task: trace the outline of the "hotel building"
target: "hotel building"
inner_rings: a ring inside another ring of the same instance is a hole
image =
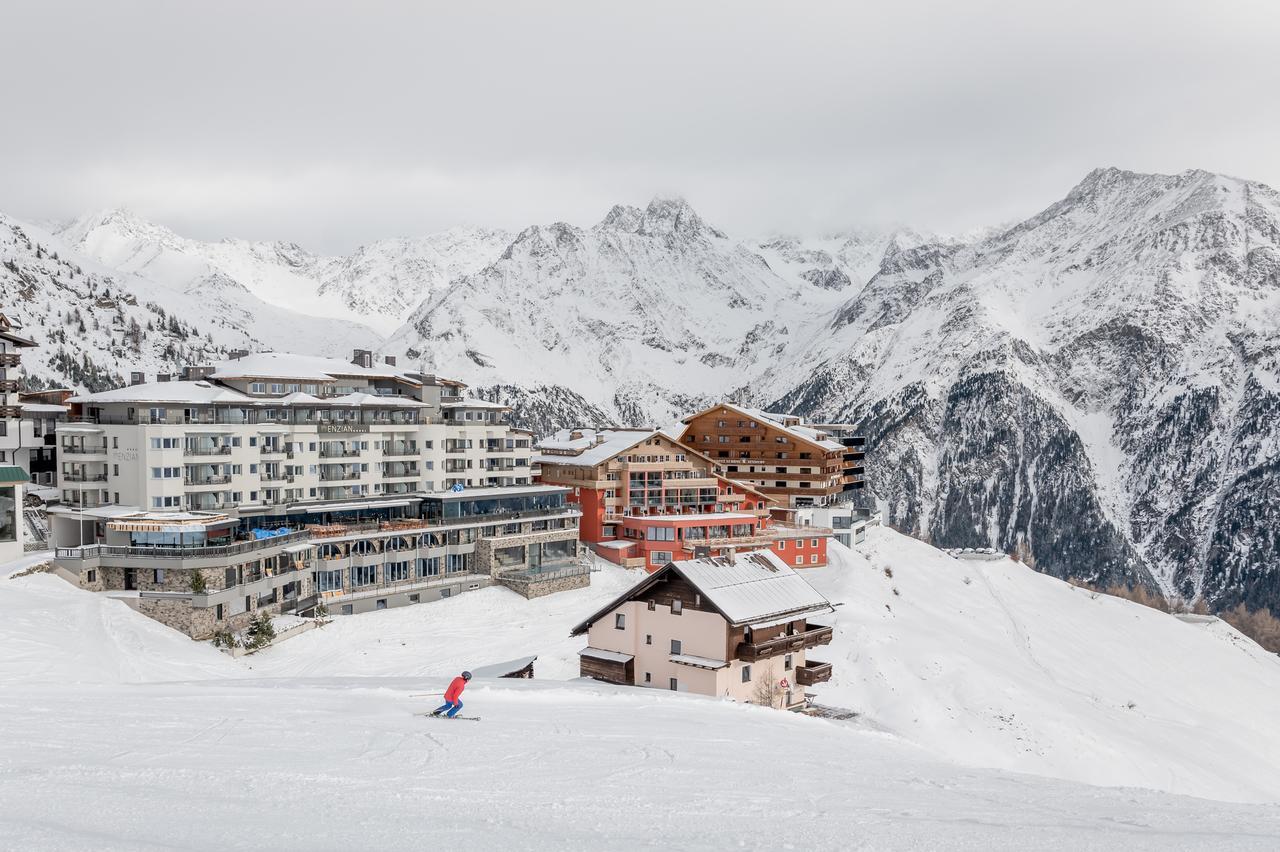
[[[578,556],[578,510],[567,504],[568,489],[531,483],[531,434],[511,426],[507,407],[462,396],[463,384],[374,362],[369,352],[357,352],[355,362],[275,353],[249,354],[214,366],[186,368],[180,381],[141,381],[120,389],[70,398],[71,421],[58,425],[58,480],[63,506],[49,509],[59,567],[87,588],[137,590],[140,608],[198,637],[242,625],[260,607],[311,611],[322,601],[334,615],[410,603],[499,582],[530,596],[586,584],[590,579]]]
[[[815,567],[827,564],[827,544],[832,529],[779,522],[770,517],[771,500],[750,485],[716,474],[714,460],[686,447],[662,431],[647,429],[564,430],[538,443],[535,461],[540,469],[540,482],[570,489],[569,499],[582,510],[581,537],[601,556],[620,564],[655,571],[671,561],[768,547],[793,567]]]

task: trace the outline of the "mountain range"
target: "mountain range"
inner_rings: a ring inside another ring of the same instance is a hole
[[[120,210],[46,227],[0,216],[0,307],[42,345],[26,361],[29,384],[109,387],[133,369],[167,371],[243,348],[274,348],[335,355],[360,347],[399,357],[401,363],[467,381],[479,395],[508,402],[533,429],[614,422],[663,423],[720,397],[861,426],[870,440],[868,478],[890,524],[944,547],[995,546],[1053,575],[1157,587],[1167,594],[1280,609],[1280,355],[1280,195],[1263,184],[1196,170],[1167,176],[1098,168],[1054,204],[1024,221],[955,238],[905,228],[740,240],[721,232],[681,199],[658,198],[643,208],[617,205],[595,225],[537,224],[515,233],[472,228],[372,243],[345,257],[318,256],[290,243],[191,240]]]

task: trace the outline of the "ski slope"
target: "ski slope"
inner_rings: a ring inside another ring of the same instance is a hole
[[[603,848],[754,849],[1271,849],[1280,846],[1280,782],[1264,696],[1275,696],[1277,661],[1222,625],[1191,625],[1126,603],[1088,595],[1012,563],[960,561],[887,530],[875,530],[854,553],[833,545],[836,565],[805,574],[837,603],[835,643],[813,654],[836,665],[836,679],[818,688],[821,702],[860,710],[851,723],[808,718],[698,697],[572,680],[580,641],[566,637],[572,623],[636,579],[613,566],[594,575],[592,587],[528,602],[498,587],[431,604],[341,619],[260,654],[234,660],[129,611],[122,602],[76,590],[50,574],[0,579],[0,849],[405,848],[595,850]],[[475,680],[463,696],[470,725],[414,717],[458,669],[538,653],[537,681]]]

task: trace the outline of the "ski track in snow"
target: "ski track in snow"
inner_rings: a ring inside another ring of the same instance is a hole
[[[804,574],[837,603],[834,642],[810,654],[835,665],[835,679],[816,688],[819,703],[859,711],[848,723],[814,719],[660,690],[629,689],[574,679],[581,640],[566,637],[572,623],[634,582],[638,575],[610,566],[593,575],[593,587],[530,601],[497,587],[434,603],[339,619],[257,655],[234,660],[132,612],[122,602],[79,591],[48,574],[0,581],[0,719],[0,848],[412,848],[593,850],[601,848],[1036,849],[1270,849],[1280,845],[1280,739],[1268,712],[1280,684],[1280,662],[1220,622],[1194,626],[1123,601],[1090,595],[1008,561],[960,561],[885,529],[875,529],[856,551],[832,545],[833,566]],[[537,653],[537,681],[475,680],[464,693],[465,713],[484,717],[474,725],[437,723],[412,715],[435,707],[435,696],[458,669]]]

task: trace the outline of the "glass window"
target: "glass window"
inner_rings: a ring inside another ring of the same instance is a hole
[[[615,616],[615,629],[621,630],[625,630],[625,614],[621,613],[617,613]]]
[[[751,665],[744,665],[742,669],[741,676],[741,681],[744,683],[749,683],[751,680]]]
[[[504,567],[523,565],[525,561],[525,546],[513,546],[515,547],[498,548],[494,550],[494,555],[495,561],[499,566]]]
[[[11,486],[0,487],[0,541],[12,542],[17,540],[17,517],[16,486]]]
[[[681,640],[675,639],[670,640],[670,653],[674,655],[678,655],[682,654],[682,644]]]

